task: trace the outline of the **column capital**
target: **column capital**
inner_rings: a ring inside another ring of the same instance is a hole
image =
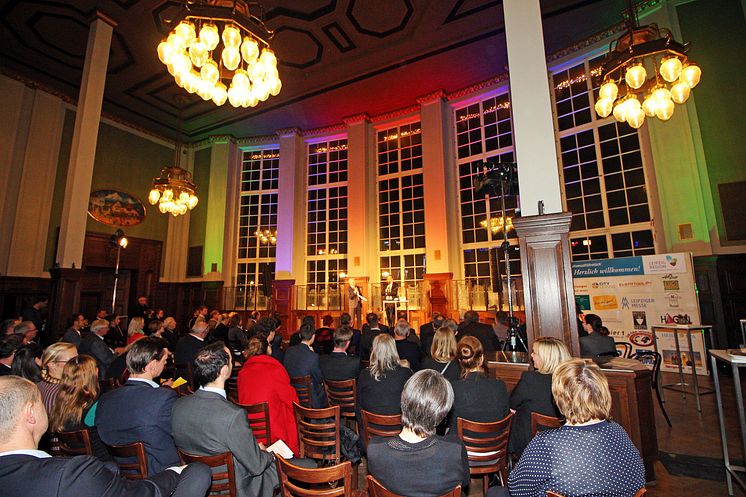
[[[568,234],[572,219],[572,213],[568,212],[562,212],[560,213],[529,216],[517,218],[513,220],[514,227],[519,238],[545,235],[550,234]]]
[[[280,138],[286,138],[294,136],[302,136],[302,130],[296,127],[291,127],[287,128],[282,128],[277,130],[276,133]]]
[[[236,142],[236,138],[233,135],[227,134],[225,135],[212,135],[207,138],[211,144],[228,144]]]
[[[118,25],[118,22],[113,19],[112,17],[105,13],[100,10],[95,10],[89,14],[87,21],[88,21],[89,25],[98,20],[102,21],[114,28]]]
[[[343,122],[348,126],[355,124],[362,123],[369,123],[371,120],[370,116],[366,113],[361,113],[359,114],[352,115],[343,118]]]
[[[417,104],[424,105],[443,100],[446,98],[446,92],[442,89],[440,89],[422,96],[416,98]]]

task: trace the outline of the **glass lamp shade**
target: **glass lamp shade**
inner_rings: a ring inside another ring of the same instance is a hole
[[[192,63],[189,56],[184,52],[178,52],[172,56],[171,63],[174,69],[174,74],[181,74],[183,78],[187,74],[188,74],[192,68]]]
[[[158,56],[160,61],[164,64],[168,65],[173,55],[176,51],[173,45],[167,42],[168,41],[163,41],[158,45],[157,50]]]
[[[200,78],[197,87],[197,93],[202,99],[206,101],[212,99],[214,85],[210,83],[210,82]]]
[[[158,206],[160,212],[165,214],[166,213],[168,212],[168,203],[166,202],[160,202]]]
[[[228,97],[226,86],[222,82],[218,82],[214,87],[212,93],[212,99],[214,103],[218,106],[222,106],[224,104]]]
[[[152,189],[149,193],[148,200],[151,205],[155,205],[159,201],[160,197],[161,196],[159,191],[155,189]]]
[[[238,48],[227,46],[223,50],[221,55],[223,63],[226,69],[233,71],[239,66],[241,60],[241,56]]]
[[[173,32],[168,36],[167,41],[176,51],[186,49],[187,45],[186,40],[181,36],[175,32]]]
[[[670,99],[659,99],[657,103],[656,113],[656,117],[661,120],[665,121],[669,120],[672,116],[674,111],[674,102]]]
[[[670,91],[672,100],[677,104],[681,104],[685,103],[688,99],[690,95],[691,89],[687,83],[683,81],[679,81],[674,85],[672,86]]]
[[[613,100],[606,98],[602,98],[597,101],[595,105],[595,109],[598,115],[602,118],[608,117],[611,113],[613,109]]]
[[[174,30],[175,33],[181,37],[184,41],[184,47],[191,45],[195,41],[196,37],[196,33],[194,24],[188,21],[181,21]]]
[[[244,69],[238,69],[234,74],[232,82],[232,85],[238,88],[249,88],[250,84],[249,77]]]
[[[677,57],[674,56],[665,58],[661,63],[659,72],[662,78],[666,81],[670,83],[676,81],[679,77],[681,73],[682,69],[682,64],[681,60]]]
[[[229,47],[234,48],[238,50],[240,46],[242,40],[240,31],[236,27],[232,26],[226,26],[222,34],[222,39],[224,44],[226,48]]]
[[[276,68],[277,64],[277,60],[275,55],[273,51],[269,48],[265,48],[262,52],[259,61],[263,65],[268,69]]]
[[[647,117],[655,117],[656,113],[657,105],[658,100],[653,97],[652,95],[648,95],[645,99],[642,104],[642,109]]]
[[[690,88],[694,88],[699,83],[701,76],[702,72],[700,67],[693,63],[689,63],[682,69],[681,76],[681,80],[688,84]]]
[[[259,55],[259,49],[258,45],[256,41],[248,37],[244,37],[243,42],[241,45],[241,54],[244,61],[248,64],[254,63]]]
[[[282,87],[282,85],[281,81],[278,76],[278,78],[273,79],[273,80],[270,86],[270,93],[273,97],[274,96],[278,95]],[[609,102],[612,103],[611,99]]]
[[[625,77],[625,81],[630,88],[634,89],[638,89],[645,83],[647,76],[646,70],[643,65],[638,63],[631,66],[626,70]]]
[[[622,99],[617,101],[613,108],[613,113],[614,119],[618,122],[626,122],[626,100]]]
[[[603,99],[607,99],[613,101],[617,98],[618,92],[618,86],[612,81],[607,81],[600,87],[599,92],[599,96]]]
[[[198,197],[195,195],[190,195],[188,200],[187,201],[187,205],[190,210],[193,209],[197,205],[198,201]]]
[[[632,107],[627,110],[626,116],[626,121],[632,128],[636,129],[640,128],[643,124],[645,120],[645,113],[642,108]]]
[[[667,88],[663,87],[659,87],[654,89],[652,93],[652,97],[657,100],[663,101],[671,99],[671,92]]]
[[[208,51],[214,50],[217,46],[220,40],[218,29],[216,25],[211,23],[206,23],[201,27],[199,34],[199,38],[207,47]]]
[[[161,199],[162,202],[166,202],[167,203],[172,201],[174,196],[173,194],[173,190],[169,189],[165,189],[162,194]]]
[[[192,63],[197,67],[202,67],[207,61],[209,56],[206,44],[200,40],[198,40],[191,44],[189,48],[189,56]]]
[[[200,71],[201,79],[208,81],[212,85],[217,84],[220,78],[219,70],[217,65],[214,61],[210,59],[202,66]]]
[[[240,96],[240,92],[237,87],[231,85],[227,92],[227,97],[229,102],[232,106],[237,108],[241,106]]]

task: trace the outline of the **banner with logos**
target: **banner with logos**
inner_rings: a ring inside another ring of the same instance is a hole
[[[652,326],[660,324],[700,324],[700,316],[695,286],[691,253],[674,253],[576,262],[572,264],[576,304],[585,312],[599,315],[616,342],[629,342],[634,350],[653,350]],[[678,363],[684,364],[684,372],[691,373],[692,363],[696,364],[698,374],[707,375],[704,341],[701,331],[692,332],[694,354],[690,354],[685,332],[679,332],[680,354],[676,352],[673,332],[657,329],[658,350],[662,357],[661,371],[678,371]]]

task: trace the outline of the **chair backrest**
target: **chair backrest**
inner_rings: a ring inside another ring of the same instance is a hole
[[[349,461],[327,467],[310,469],[296,466],[277,455],[276,459],[280,484],[280,493],[282,497],[352,497],[352,467]],[[313,490],[299,486],[294,482],[298,482],[308,485],[313,485]],[[341,480],[343,485],[337,484]]]
[[[312,385],[312,379],[310,375],[307,375],[302,377],[291,377],[290,382],[296,391],[298,396],[300,405],[309,408],[311,407]]]
[[[335,406],[340,406],[342,417],[355,418],[355,408],[357,401],[357,386],[356,379],[351,379],[338,381],[326,380],[324,382],[327,398],[330,405]]]
[[[148,476],[147,459],[143,442],[133,442],[135,443],[120,445],[107,445],[108,452],[116,459],[121,474],[124,478],[137,480],[146,478]],[[121,461],[124,459],[130,459],[135,457],[136,461],[133,463],[128,463]]]
[[[398,435],[401,431],[401,414],[389,415],[383,415],[375,414],[365,410],[361,410],[362,428],[366,448],[372,436],[379,436],[388,437]]]
[[[536,412],[531,412],[531,419],[532,439],[536,434],[537,432],[546,429],[551,429],[558,428],[562,426],[563,422],[560,418],[549,416],[543,415]]]
[[[227,398],[234,403],[238,403],[238,377],[235,371],[234,371],[230,378],[226,381],[225,386]]]
[[[238,405],[246,410],[248,420],[254,436],[258,442],[264,443],[267,446],[271,445],[271,435],[269,409],[267,401],[255,404],[244,404],[236,403]]]
[[[660,353],[652,350],[639,350],[630,357],[652,368],[652,384],[653,388],[656,388],[662,359]]]
[[[300,457],[306,457],[337,464],[341,462],[340,437],[340,406],[334,406],[322,409],[314,409],[303,407],[297,403],[293,403],[296,420],[299,442]]]
[[[457,432],[466,449],[471,472],[483,474],[497,472],[501,475],[504,484],[507,484],[507,471],[508,463],[507,450],[514,413],[510,411],[507,416],[500,421],[484,423],[471,421],[461,418],[457,418]]]
[[[392,492],[387,489],[371,475],[367,475],[367,479],[368,497],[403,497]],[[439,497],[460,497],[461,493],[461,486],[457,485],[454,489]]]
[[[231,452],[227,452],[210,456],[200,456],[188,453],[178,448],[179,455],[183,463],[187,464],[195,462],[200,462],[205,464],[213,470],[212,475],[212,482],[208,496],[237,497],[237,492],[234,465],[234,459]]]
[[[195,388],[195,384],[194,384],[192,364],[191,362],[187,363],[175,363],[174,366],[176,369],[176,375],[185,375],[184,379],[187,380],[189,386],[193,389]]]
[[[548,490],[546,494],[546,497],[564,497],[564,495]],[[633,497],[642,497],[646,492],[646,488],[642,487],[638,491]]]
[[[87,429],[77,430],[78,431],[60,432],[56,433],[60,455],[68,456],[83,455],[93,455],[93,450],[89,432]]]
[[[628,342],[615,342],[616,348],[621,357],[630,358],[633,352],[632,345]]]

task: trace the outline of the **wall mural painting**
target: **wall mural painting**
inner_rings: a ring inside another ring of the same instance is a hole
[[[88,214],[95,220],[107,225],[125,227],[139,224],[146,218],[146,209],[144,205],[138,198],[126,193],[114,190],[99,190],[91,193],[89,201]]]

